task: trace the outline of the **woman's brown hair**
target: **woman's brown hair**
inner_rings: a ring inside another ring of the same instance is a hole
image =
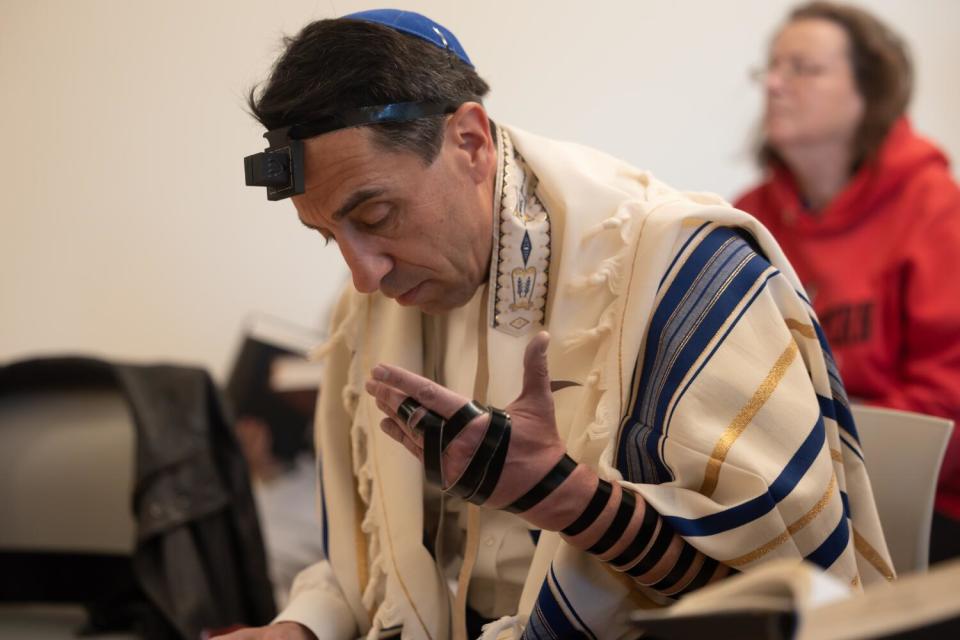
[[[858,91],[864,100],[865,110],[852,143],[852,169],[875,155],[892,126],[905,112],[911,96],[913,81],[913,72],[908,47],[896,33],[872,14],[854,6],[822,1],[815,1],[796,7],[790,14],[788,22],[807,19],[827,20],[841,27],[847,35],[849,43],[849,57]],[[760,163],[764,166],[781,161],[777,153],[764,141],[759,152]]]

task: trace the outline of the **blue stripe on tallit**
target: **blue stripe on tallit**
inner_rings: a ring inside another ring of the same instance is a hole
[[[629,481],[656,484],[671,480],[672,474],[659,453],[666,411],[677,389],[708,344],[770,265],[733,229],[717,228],[706,235],[684,262],[652,315],[642,361],[638,400],[626,420],[618,441],[617,467]]]
[[[829,417],[836,420],[840,428],[848,432],[859,445],[859,437],[854,420],[849,408],[849,401],[833,355],[824,332],[815,318],[811,317],[810,319],[815,331],[824,356],[830,381],[833,408],[829,416],[825,408],[824,398],[817,396],[821,403],[821,410]]]
[[[859,445],[858,435],[849,408],[845,407],[840,403],[832,399],[817,394],[817,399],[820,406],[821,413],[827,418],[835,420],[843,429],[849,433],[848,437],[853,438]],[[838,433],[841,442],[849,448],[862,462],[863,457],[859,449],[845,439],[843,431]]]
[[[851,518],[851,512],[849,498],[847,493],[841,490],[840,494],[843,506],[844,513],[847,518]]]
[[[827,398],[818,394],[817,399],[820,406],[821,413],[827,418],[835,420],[842,429],[848,432],[853,439],[859,444],[859,437],[852,414],[848,406],[832,398]]]
[[[522,640],[534,640],[575,639],[596,640],[596,636],[591,633],[586,633],[581,629],[587,629],[578,618],[579,628],[565,614],[550,585],[551,579],[569,608],[569,601],[563,595],[551,566],[551,572],[549,577],[543,581],[535,606],[522,636]]]
[[[722,511],[698,518],[686,518],[675,516],[662,516],[675,530],[680,536],[708,536],[730,530],[756,520],[769,512],[793,490],[809,469],[824,445],[826,438],[825,427],[822,417],[818,417],[816,424],[779,475],[765,493],[738,505]]]
[[[565,593],[557,577],[553,567],[551,564],[550,573],[553,584],[557,592],[563,600],[568,610],[575,618],[580,628],[591,640],[596,640],[596,636],[584,622],[578,614]]]
[[[820,409],[821,414],[826,418],[836,420],[837,416],[834,402],[832,398],[827,398],[819,394],[816,395]]]
[[[860,444],[859,437],[852,414],[848,406],[838,402],[836,404],[837,415],[836,419],[839,426],[851,435],[858,445]]]
[[[847,441],[847,440],[843,433],[839,433],[839,438],[842,444],[844,445],[852,452],[862,461],[864,460],[863,456],[859,450],[854,445]]]
[[[729,325],[724,334],[705,358],[697,370],[690,378],[682,390],[678,395],[670,414],[666,421],[664,432],[668,434],[673,414],[685,394],[702,371],[712,359],[729,334],[736,327],[740,320],[750,308],[755,301],[765,289],[768,281],[781,273],[778,270],[768,274],[763,283],[759,286],[751,297],[743,306],[737,316]]]
[[[677,262],[686,249],[695,238],[702,232],[704,228],[711,224],[711,222],[706,222],[696,229],[684,243],[671,262],[657,286],[657,292],[662,288],[663,284],[671,273]]]
[[[849,527],[847,523],[847,518],[845,514],[841,514],[838,525],[822,544],[813,552],[804,558],[826,570],[842,555],[849,542]]]

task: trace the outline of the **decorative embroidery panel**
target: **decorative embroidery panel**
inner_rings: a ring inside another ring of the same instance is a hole
[[[490,326],[510,335],[523,336],[543,326],[546,302],[551,239],[549,215],[536,193],[538,181],[521,156],[514,149],[508,133],[502,128],[497,128],[498,154],[500,162],[495,199],[499,209],[494,221],[494,246],[491,289]]]

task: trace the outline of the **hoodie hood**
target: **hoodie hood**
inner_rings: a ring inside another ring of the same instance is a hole
[[[787,168],[780,165],[772,171],[768,193],[789,226],[800,233],[830,233],[843,231],[882,208],[882,203],[893,197],[906,183],[908,178],[927,171],[949,171],[949,162],[945,154],[931,142],[915,133],[905,116],[895,123],[875,156],[865,162],[839,194],[816,216],[803,203],[794,178]]]

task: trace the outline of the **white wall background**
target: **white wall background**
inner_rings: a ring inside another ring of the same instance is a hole
[[[289,202],[268,204],[262,190],[244,188],[241,158],[262,148],[261,130],[243,111],[244,92],[264,75],[280,49],[280,37],[313,20],[382,5],[379,1],[127,0],[0,0],[0,358],[0,362],[29,355],[71,352],[134,360],[171,360],[203,364],[221,378],[227,370],[246,315],[262,311],[305,325],[318,325],[346,273],[337,253],[301,227]],[[763,61],[766,42],[792,3],[785,0],[596,0],[587,3],[552,0],[396,0],[394,5],[428,14],[456,33],[493,89],[488,106],[494,118],[547,135],[586,142],[647,168],[674,185],[732,197],[755,178],[747,144],[760,106],[760,92],[747,80],[746,69]],[[894,24],[912,45],[919,76],[912,112],[917,128],[937,139],[954,159],[960,156],[960,3],[955,0],[871,0],[861,3]]]

